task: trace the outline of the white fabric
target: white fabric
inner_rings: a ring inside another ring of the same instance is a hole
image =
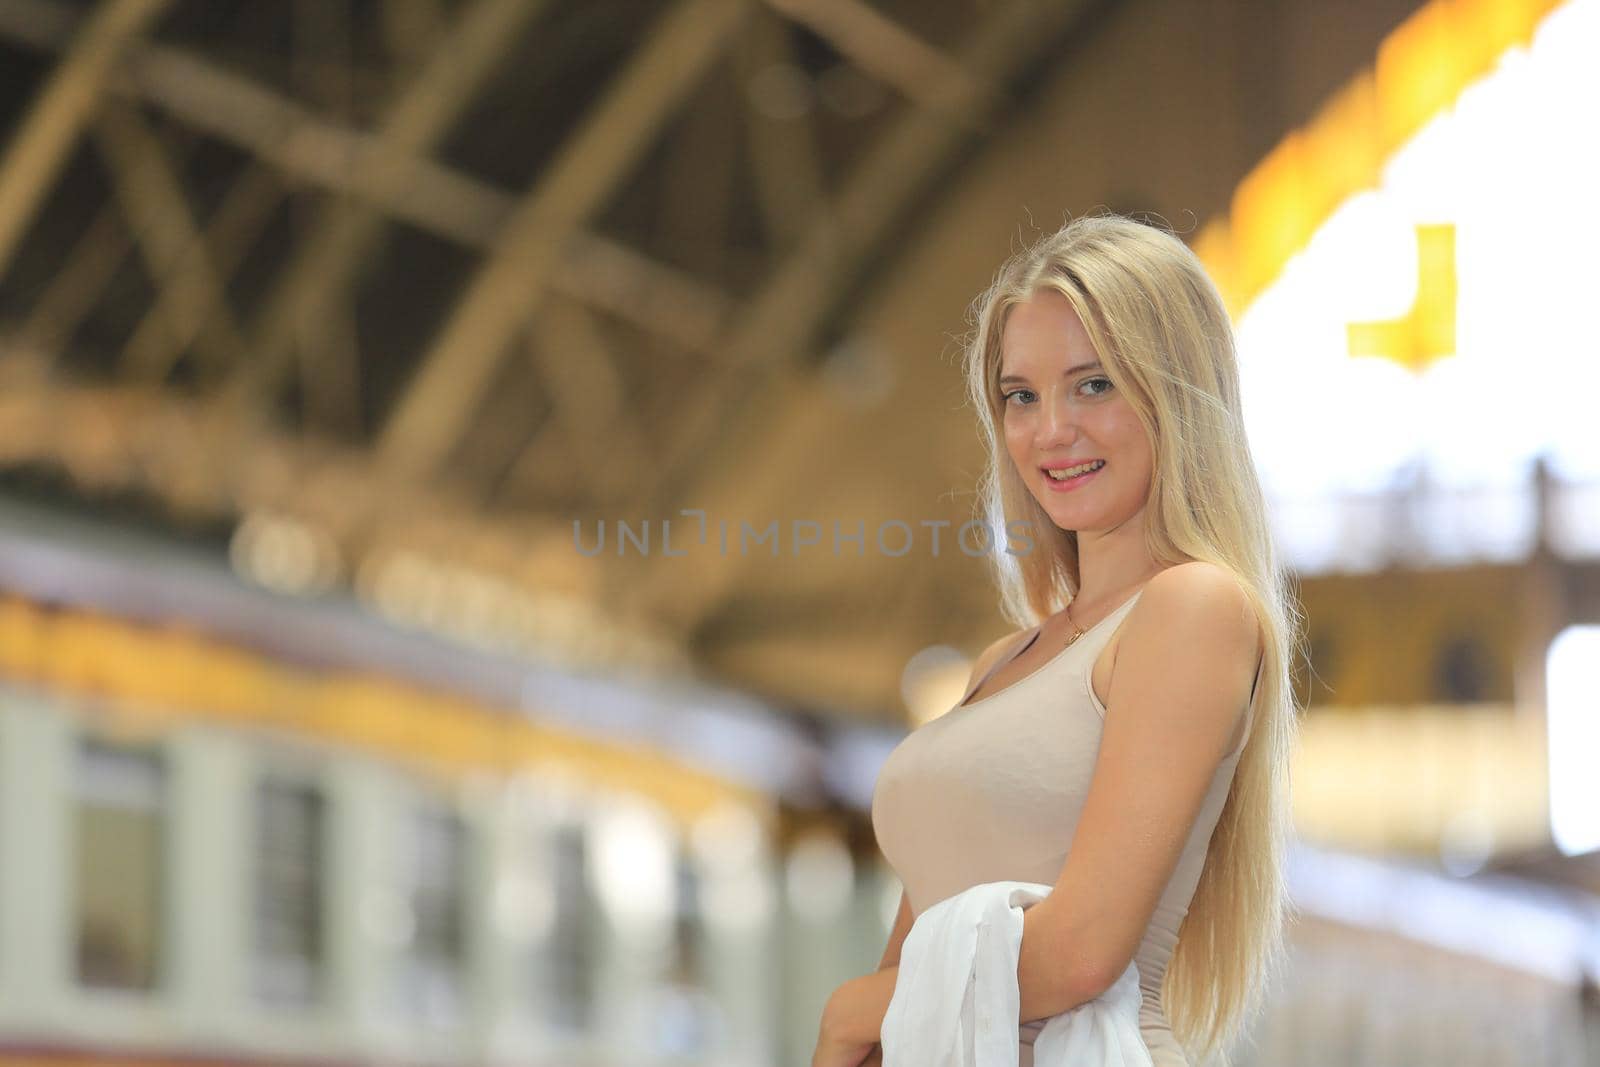
[[[1004,881],[977,885],[927,908],[914,922],[902,946],[896,986],[880,1032],[884,1067],[1015,1067],[1019,1062],[1020,993],[1017,978],[1024,909],[1049,895],[1051,887],[1036,883]],[[1140,1034],[1139,1015],[1142,998],[1136,964],[1131,962],[1125,972],[1099,997],[1048,1019],[1034,1043],[1034,1067],[1152,1067],[1152,1058]]]

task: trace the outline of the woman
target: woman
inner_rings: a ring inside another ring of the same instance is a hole
[[[1232,331],[1223,303],[1195,256],[1173,235],[1124,218],[1081,217],[1008,261],[977,305],[977,328],[967,352],[967,381],[991,457],[981,496],[991,523],[1031,521],[1033,550],[995,556],[1005,611],[1014,621],[1041,620],[980,654],[961,703],[906,738],[885,763],[874,794],[873,819],[881,848],[906,888],[879,970],[838,987],[825,1009],[813,1067],[849,1067],[879,1060],[878,1035],[894,986],[900,947],[916,915],[938,900],[987,881],[1013,880],[1049,883],[1054,892],[1025,913],[1018,970],[1024,1067],[1044,1019],[1093,999],[1135,961],[1143,999],[1139,1027],[1157,1067],[1184,1067],[1223,1052],[1256,1006],[1281,951],[1286,906],[1282,868],[1289,830],[1287,763],[1297,722],[1288,669],[1300,621],[1272,551],[1261,489],[1244,434]]]

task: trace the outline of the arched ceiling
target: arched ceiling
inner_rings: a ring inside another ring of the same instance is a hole
[[[1215,0],[870,0],[295,0],[0,0],[0,465],[8,491],[66,495],[124,516],[141,511],[232,544],[242,569],[270,585],[316,593],[350,588],[391,616],[432,617],[560,659],[707,675],[799,709],[894,720],[905,659],[930,643],[981,646],[1002,627],[982,561],[955,548],[982,462],[954,360],[967,303],[1019,237],[1096,206],[1157,213],[1188,234],[1225,205],[1238,178],[1371,52],[1414,3]],[[615,552],[618,520],[655,529],[651,551]],[[760,531],[776,519],[781,544],[737,551],[741,523]],[[603,520],[613,535],[605,555],[583,555],[573,529],[590,541]],[[903,556],[891,529],[881,550],[875,532],[898,521],[915,535]],[[796,520],[817,523],[817,545],[793,546]],[[866,537],[833,551],[833,524]],[[950,522],[934,556],[930,523]]]

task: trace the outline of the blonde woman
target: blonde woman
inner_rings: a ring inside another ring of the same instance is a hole
[[[1289,828],[1287,763],[1297,724],[1289,667],[1301,622],[1272,548],[1261,490],[1244,432],[1232,329],[1222,301],[1193,252],[1167,232],[1118,216],[1080,217],[1007,262],[979,303],[966,365],[969,390],[990,455],[981,495],[991,523],[1030,522],[1032,546],[995,557],[1005,613],[1024,630],[998,640],[977,658],[964,698],[950,712],[913,732],[891,754],[879,776],[871,811],[879,844],[906,889],[879,970],[839,986],[824,1011],[813,1067],[850,1067],[880,1060],[879,1031],[894,988],[901,945],[917,914],[972,885],[1004,880],[1046,883],[1054,892],[1025,913],[1018,972],[1023,1067],[1044,1019],[1086,1003],[1135,963],[1143,999],[1139,1029],[1157,1067],[1181,1067],[1221,1058],[1257,1005],[1282,949],[1287,908],[1283,870]]]

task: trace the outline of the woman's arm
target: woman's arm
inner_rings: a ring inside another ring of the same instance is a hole
[[[855,1067],[877,1054],[883,1020],[894,992],[898,971],[897,964],[845,982],[836,989],[824,1010],[818,1044],[812,1062],[814,1067]]]
[[[1176,866],[1219,764],[1228,751],[1248,700],[1260,646],[1260,628],[1247,594],[1224,568],[1194,561],[1170,568],[1149,581],[1119,640],[1103,729],[1090,786],[1067,858],[1050,896],[1025,912],[1018,970],[1022,1022],[1033,1021],[1069,1010],[1103,993],[1129,965]]]

